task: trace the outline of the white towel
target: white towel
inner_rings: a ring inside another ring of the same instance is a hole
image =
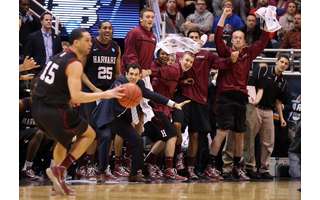
[[[277,16],[276,11],[277,8],[274,6],[269,6],[267,7],[262,7],[258,9],[255,13],[257,14],[257,16],[264,20],[265,24],[267,30],[265,31],[270,32],[274,32],[282,28],[278,21],[276,17]]]
[[[151,107],[148,103],[149,100],[144,98],[143,98],[140,103],[140,105],[144,114],[144,119],[143,117],[144,123],[144,124],[149,121],[151,121],[151,119],[155,116],[153,111]],[[152,92],[153,90],[150,80],[150,77],[148,76],[142,79],[144,81],[145,85],[145,87],[151,90]]]
[[[178,52],[184,52],[189,51],[195,54],[200,51],[200,50],[202,46],[198,43],[187,37],[183,37],[177,34],[170,34],[159,42],[158,42],[156,46],[155,53],[160,49],[164,50],[166,53],[171,54]],[[204,40],[205,40],[205,36],[201,39]]]

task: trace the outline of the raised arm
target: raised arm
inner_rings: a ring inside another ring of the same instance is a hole
[[[260,40],[255,41],[253,44],[248,47],[248,51],[250,52],[251,58],[253,60],[262,52],[267,45],[270,39],[269,34],[269,33],[262,30],[262,33],[259,39]]]
[[[231,52],[230,48],[226,45],[223,39],[223,30],[225,22],[225,21],[227,17],[232,11],[230,8],[225,8],[218,22],[218,25],[215,34],[214,40],[216,45],[217,51],[219,56],[224,57],[229,57],[231,56]]]

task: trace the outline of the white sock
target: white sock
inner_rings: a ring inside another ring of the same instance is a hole
[[[54,166],[55,164],[53,159],[51,159],[50,167]]]

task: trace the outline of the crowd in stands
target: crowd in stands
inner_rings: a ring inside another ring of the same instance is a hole
[[[174,33],[186,34],[190,29],[195,27],[199,28],[201,32],[208,35],[209,39],[205,47],[214,47],[213,42],[217,24],[221,15],[223,8],[228,7],[232,8],[233,12],[227,19],[224,29],[224,35],[229,42],[230,38],[230,34],[235,30],[242,29],[251,35],[247,35],[249,44],[259,38],[259,32],[260,20],[256,18],[254,12],[261,7],[265,7],[269,5],[277,7],[277,18],[282,28],[274,36],[268,48],[288,48],[301,49],[301,0],[255,0],[230,0],[232,1],[219,0],[205,1],[207,0],[195,1],[190,0],[186,1],[171,0],[173,1],[159,1],[162,19],[165,23],[166,31],[167,34]]]

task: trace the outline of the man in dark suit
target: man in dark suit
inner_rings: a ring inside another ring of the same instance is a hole
[[[25,48],[25,56],[29,56],[34,58],[34,60],[41,66],[33,73],[38,73],[46,64],[52,56],[62,51],[62,49],[60,37],[55,34],[54,33],[52,29],[52,14],[48,12],[44,12],[40,17],[41,23],[42,25],[41,30],[31,33],[28,38]]]

